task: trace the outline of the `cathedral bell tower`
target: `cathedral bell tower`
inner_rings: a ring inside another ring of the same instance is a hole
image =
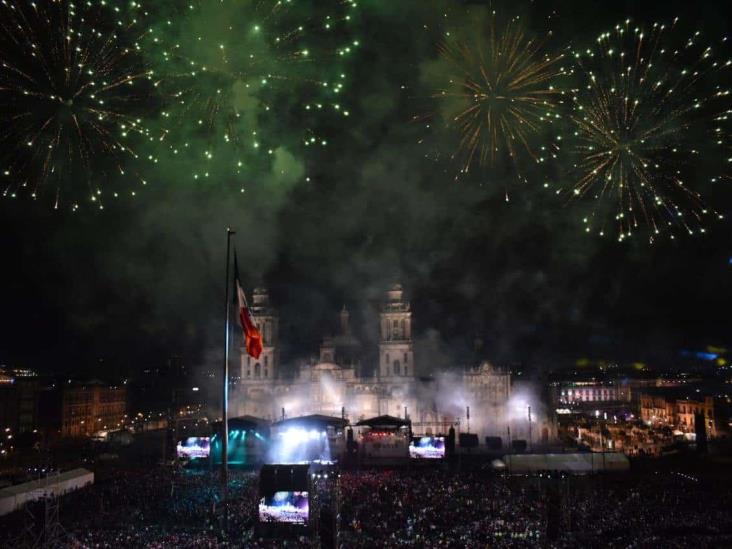
[[[262,336],[263,349],[259,359],[255,359],[247,354],[242,341],[241,354],[241,379],[246,380],[274,380],[278,375],[278,328],[279,320],[276,310],[270,306],[268,290],[262,288],[254,288],[250,310],[253,320]]]
[[[413,345],[411,327],[411,314],[409,302],[403,300],[403,291],[401,285],[395,283],[386,294],[386,299],[382,304],[380,314],[379,375],[381,379],[414,376],[415,372],[413,354]]]

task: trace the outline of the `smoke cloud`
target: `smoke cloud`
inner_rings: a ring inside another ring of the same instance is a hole
[[[344,302],[350,307],[355,331],[367,349],[373,349],[375,308],[385,288],[400,280],[412,301],[419,374],[436,374],[488,359],[500,365],[522,364],[541,370],[590,354],[638,360],[655,356],[647,341],[657,349],[727,341],[730,333],[729,247],[723,226],[710,227],[707,236],[648,246],[644,241],[619,244],[584,235],[580,218],[529,173],[524,183],[502,170],[474,170],[456,183],[450,158],[454,137],[412,122],[430,96],[424,73],[436,57],[440,10],[427,10],[424,2],[378,2],[366,0],[349,30],[312,47],[315,61],[294,66],[293,78],[269,88],[243,75],[224,74],[204,81],[193,106],[205,113],[219,85],[224,97],[218,106],[235,114],[232,120],[216,115],[200,129],[197,116],[158,121],[158,128],[171,127],[163,142],[150,145],[150,154],[159,157],[147,186],[136,198],[109,205],[103,212],[50,213],[44,205],[0,201],[0,225],[6,314],[13,319],[1,339],[0,360],[59,371],[94,370],[100,357],[133,374],[176,353],[200,372],[218,367],[223,334],[225,228],[233,227],[240,271],[248,288],[266,284],[281,318],[282,361],[288,366],[313,355]],[[321,68],[345,83],[338,100],[350,115],[315,117],[306,109],[309,72]],[[164,43],[186,38],[186,55],[219,55],[189,41],[210,22],[193,20],[186,36],[164,36]],[[315,56],[316,50],[333,52],[344,40],[361,42],[350,59]],[[589,39],[601,22],[593,22],[587,6],[576,2],[560,12],[585,14]],[[551,19],[565,42],[576,40],[578,24]],[[628,15],[615,6],[601,6],[610,21]],[[724,211],[728,192],[719,187],[711,197]],[[233,146],[225,141],[227,123],[243,141]],[[233,46],[254,47],[253,37],[231,37]],[[528,27],[545,26],[541,5]],[[305,136],[327,144],[306,147]],[[253,152],[254,130],[261,139],[258,152]],[[226,12],[217,25],[239,15]],[[275,55],[263,45],[256,55]]]

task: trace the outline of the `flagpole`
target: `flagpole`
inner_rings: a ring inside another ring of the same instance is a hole
[[[221,473],[222,491],[222,497],[224,509],[224,517],[225,531],[228,530],[228,388],[229,366],[230,330],[229,326],[230,312],[229,286],[230,284],[230,262],[231,236],[236,233],[227,227],[227,241],[226,264],[225,287],[225,346],[222,391],[222,469]]]

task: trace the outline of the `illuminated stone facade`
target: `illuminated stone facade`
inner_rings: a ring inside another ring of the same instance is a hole
[[[730,398],[727,394],[717,396],[703,395],[693,396],[682,394],[682,389],[668,394],[661,392],[650,392],[641,395],[641,419],[648,425],[656,427],[668,426],[684,433],[694,433],[696,429],[695,422],[695,415],[700,414],[704,419],[707,436],[713,438],[729,433],[730,429],[731,409]]]
[[[379,311],[378,363],[371,374],[364,363],[367,355],[359,341],[352,335],[349,314],[345,308],[340,312],[338,335],[323,339],[318,362],[300,365],[294,378],[286,379],[279,375],[278,340],[278,316],[270,305],[267,292],[259,288],[254,291],[252,314],[263,335],[265,349],[258,361],[249,357],[242,346],[240,375],[232,391],[232,412],[238,415],[251,415],[272,420],[311,414],[338,416],[344,415],[353,422],[380,415],[409,416],[417,433],[443,431],[456,422],[470,405],[476,425],[479,417],[501,416],[511,391],[510,375],[496,369],[486,363],[457,377],[460,399],[440,398],[440,380],[418,376],[419,370],[414,358],[411,308],[400,285],[396,284],[387,291]]]

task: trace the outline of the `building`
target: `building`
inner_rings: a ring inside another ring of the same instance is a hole
[[[0,368],[0,425],[4,429],[9,429],[15,433],[32,432],[38,425],[39,391],[39,379],[36,373],[30,370]]]
[[[695,417],[698,413],[704,418],[707,437],[715,438],[729,433],[731,415],[730,399],[728,395],[688,388],[649,390],[640,395],[642,421],[651,426],[667,426],[683,433],[695,433]]]
[[[675,410],[674,403],[675,399],[661,393],[655,392],[648,392],[642,394],[640,398],[640,416],[642,421],[649,425],[673,425],[675,422]]]
[[[631,391],[627,386],[617,381],[606,382],[590,381],[576,381],[574,382],[564,382],[556,385],[556,390],[558,393],[556,397],[560,405],[576,405],[584,403],[594,403],[630,402],[631,398]]]
[[[710,396],[704,396],[696,398],[687,397],[675,401],[677,424],[684,432],[691,432],[695,431],[695,415],[699,414],[704,418],[707,436],[715,439],[720,433],[719,417],[715,410],[715,399]]]
[[[577,442],[587,445],[594,452],[621,452],[629,456],[659,456],[667,448],[671,447],[674,441],[672,434],[652,428],[642,423],[630,422],[621,422],[617,423],[596,421],[578,425],[575,429]]]
[[[689,380],[663,377],[650,377],[645,374],[638,375],[634,372],[615,372],[611,374],[596,370],[591,372],[564,372],[555,377],[551,384],[551,397],[554,404],[557,408],[591,412],[597,410],[626,416],[630,413],[639,414],[640,408],[640,396],[645,392],[659,388],[682,387]]]
[[[102,430],[117,429],[124,425],[126,418],[126,388],[122,386],[111,386],[98,382],[91,382],[87,384],[68,384],[61,390],[61,435],[66,437],[90,436]]]
[[[239,376],[231,394],[232,408],[237,415],[250,415],[272,420],[314,414],[346,417],[355,421],[386,415],[411,419],[415,432],[444,432],[466,414],[466,408],[470,405],[476,426],[481,418],[501,416],[511,391],[510,374],[484,363],[477,368],[467,370],[448,381],[419,375],[419,365],[415,364],[411,306],[399,284],[395,284],[386,292],[379,311],[378,342],[373,349],[366,348],[352,333],[349,312],[344,306],[339,314],[338,334],[322,339],[318,360],[300,363],[295,374],[287,378],[280,369],[278,332],[279,317],[271,305],[267,291],[260,288],[254,290],[251,313],[263,337],[263,352],[257,361],[250,357],[242,345]]]

